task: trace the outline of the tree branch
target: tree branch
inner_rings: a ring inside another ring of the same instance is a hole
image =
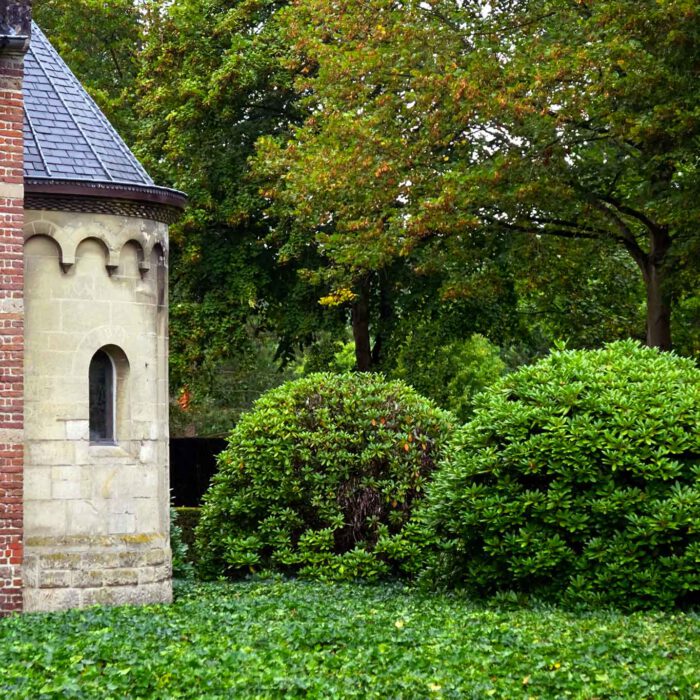
[[[482,218],[492,224],[509,230],[531,234],[544,235],[549,235],[571,239],[588,239],[595,240],[600,238],[599,234],[588,232],[581,230],[572,230],[541,227],[534,226],[530,227],[493,218],[482,214]]]
[[[605,229],[589,227],[576,222],[551,218],[530,217],[533,222],[545,224],[545,225],[550,224],[557,226],[563,226],[568,228],[575,229],[587,234],[595,234],[601,237],[609,236],[609,232]]]
[[[638,220],[648,228],[652,232],[660,232],[662,227],[654,222],[644,214],[628,206],[623,204],[611,196],[600,196],[601,199],[615,207],[620,212]]]
[[[610,219],[620,232],[621,236],[617,239],[623,244],[645,275],[647,271],[648,256],[640,246],[633,232],[619,216],[605,204],[594,196],[589,195],[588,199],[592,206]]]

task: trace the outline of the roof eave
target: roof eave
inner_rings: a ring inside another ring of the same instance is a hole
[[[143,185],[128,183],[97,181],[87,181],[29,177],[24,180],[25,192],[35,194],[57,195],[83,197],[91,197],[126,200],[138,202],[148,202],[183,210],[187,203],[187,197],[183,192],[173,189],[150,185]]]

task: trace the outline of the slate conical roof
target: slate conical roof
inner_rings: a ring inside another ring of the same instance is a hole
[[[73,195],[83,197],[118,198],[123,200],[148,201],[180,209],[185,203],[184,195],[176,191],[155,186],[153,181],[120,137],[36,24],[32,24],[31,45],[25,59],[24,98],[25,117],[24,122],[25,189],[29,197],[34,193],[67,197]]]

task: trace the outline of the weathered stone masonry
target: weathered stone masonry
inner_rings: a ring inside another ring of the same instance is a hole
[[[25,483],[24,494],[25,525],[24,610],[52,610],[101,603],[147,603],[168,601],[170,597],[170,557],[168,539],[167,403],[165,250],[168,229],[164,223],[130,217],[27,210],[25,228],[26,357]],[[96,352],[106,352],[116,369],[115,438],[96,443],[91,433],[88,393],[88,369]]]
[[[24,54],[28,43],[22,40],[22,30],[28,30],[28,26],[21,12],[22,7],[3,0],[0,4],[0,35],[0,615],[22,610],[23,506],[23,433],[24,417],[23,394],[23,223],[23,104],[22,87]]]

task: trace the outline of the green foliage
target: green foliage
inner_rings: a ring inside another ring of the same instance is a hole
[[[637,276],[619,285],[619,290],[647,283],[649,343],[669,346],[674,279],[692,257],[688,253],[698,238],[700,176],[696,145],[700,137],[697,57],[700,44],[700,17],[695,0],[598,0],[592,3],[555,0],[507,0],[494,4],[448,0],[344,4],[325,0],[301,0],[282,11],[281,24],[300,69],[295,82],[308,113],[292,139],[260,138],[256,166],[271,178],[270,200],[305,232],[307,244],[316,244],[334,267],[344,271],[376,270],[453,237],[455,253],[473,250],[482,233],[585,240],[607,248],[613,242],[632,264],[618,265],[619,276]],[[611,326],[626,326],[639,317],[633,305],[621,304],[634,315]],[[564,252],[575,261],[580,247]]]
[[[188,562],[196,564],[197,560],[195,546],[195,530],[200,517],[200,508],[196,507],[174,507],[175,517],[174,522],[180,531],[179,536],[186,549],[182,558]],[[172,539],[172,527],[171,529],[171,541]]]
[[[692,148],[694,86],[677,56],[692,55],[697,14],[684,2],[655,4],[610,0],[593,5],[536,1],[505,3],[484,16],[475,4],[391,2],[340,5],[326,1],[117,0],[113,2],[50,0],[35,4],[36,15],[54,43],[158,182],[186,190],[191,202],[183,220],[171,228],[171,387],[192,392],[196,417],[173,414],[177,424],[212,434],[234,419],[253,390],[231,368],[252,368],[260,349],[255,332],[273,339],[282,364],[306,354],[309,368],[329,368],[325,338],[343,339],[353,303],[320,306],[318,300],[342,283],[356,294],[362,279],[370,279],[371,368],[392,374],[401,342],[429,317],[444,345],[477,332],[526,359],[542,354],[559,336],[577,347],[591,347],[615,338],[643,336],[643,295],[629,240],[620,247],[622,222],[645,247],[643,222],[608,201],[606,214],[592,204],[604,196],[668,226],[674,238],[668,265],[678,351],[698,354],[698,287],[696,219],[697,166]],[[662,155],[646,156],[660,132],[679,172],[669,187],[663,176],[650,193],[647,180],[665,163]],[[581,123],[580,84],[589,92],[591,123]],[[654,133],[622,133],[641,121],[655,125]],[[586,79],[589,65],[602,65],[601,81]],[[476,45],[467,47],[461,27],[472,25]],[[560,117],[541,108],[554,93]],[[499,61],[507,45],[517,49],[509,64]],[[595,222],[595,237],[571,242],[570,235],[588,235]],[[567,48],[589,35],[577,56]],[[572,225],[557,236],[554,218]],[[228,406],[225,399],[244,393],[247,399]],[[632,67],[623,81],[619,60]],[[661,36],[660,48],[649,41],[649,34]],[[478,136],[496,136],[487,147]],[[633,84],[655,87],[648,95]]]
[[[433,326],[427,325],[410,334],[400,348],[394,376],[407,382],[420,393],[432,399],[440,406],[450,410],[463,422],[472,414],[474,397],[497,380],[505,372],[505,364],[501,359],[497,348],[481,335],[475,334],[465,340],[452,341],[444,345],[437,343]]]
[[[174,578],[189,579],[193,578],[194,574],[194,568],[188,554],[189,550],[188,545],[185,543],[178,513],[176,509],[171,506],[170,511],[170,543],[172,555],[172,570]]]
[[[700,372],[692,361],[623,341],[596,351],[556,351],[548,358],[507,376],[480,397],[473,419],[455,436],[449,461],[437,474],[430,490],[426,514],[428,531],[441,540],[438,570],[442,580],[483,593],[512,590],[633,608],[698,603],[700,593]]]
[[[310,343],[327,315],[333,329],[336,315],[322,313],[316,292],[297,277],[296,268],[279,257],[274,242],[267,241],[270,223],[258,185],[249,178],[248,161],[260,136],[275,133],[280,139],[297,116],[290,72],[281,59],[286,47],[280,42],[276,14],[286,2],[267,0],[232,2],[225,0],[183,0],[162,4],[157,31],[149,31],[138,88],[140,113],[138,153],[154,178],[188,192],[189,205],[182,220],[172,227],[171,284],[171,380],[176,391],[188,387],[217,404],[217,387],[203,386],[202,375],[210,376],[223,367],[250,365],[251,356],[257,349],[249,327],[275,332],[284,359],[293,356],[298,347]]]
[[[205,497],[196,536],[202,570],[206,576],[237,575],[262,568],[297,573],[302,576],[329,579],[377,578],[397,573],[402,560],[415,554],[413,545],[395,540],[419,500],[453,427],[452,417],[402,383],[367,373],[351,374],[313,374],[268,392],[244,415],[229,437],[229,446],[219,457],[219,469]]]
[[[614,241],[566,240],[544,236],[540,237],[519,238],[509,251],[514,272],[518,302],[517,312],[527,332],[524,337],[513,339],[531,347],[539,340],[547,350],[562,338],[570,348],[596,348],[607,342],[629,338],[644,339],[644,290],[634,262]],[[677,327],[681,332],[689,324],[678,321]]]
[[[676,305],[674,310],[676,326],[675,339],[676,343],[675,348],[679,353],[693,357],[700,363],[700,236],[696,236],[693,244],[686,247],[680,256],[683,267],[683,273],[674,280],[676,292],[675,297]]]
[[[248,351],[240,353],[235,361],[206,362],[197,372],[191,373],[184,368],[182,373],[177,373],[177,379],[187,382],[179,397],[171,403],[170,418],[171,435],[225,436],[244,411],[249,410],[253,403],[261,394],[293,377],[295,368],[291,365],[282,369],[276,355],[276,341],[267,334],[256,334],[248,331]],[[172,364],[180,364],[184,357],[177,353],[171,360]]]
[[[0,621],[0,682],[4,700],[126,698],[304,698],[313,700],[340,698],[412,700],[416,698],[646,698],[697,698],[700,661],[700,621],[696,615],[674,614],[565,613],[548,606],[522,608],[497,604],[484,607],[455,596],[426,595],[397,586],[326,585],[306,582],[267,582],[191,586],[170,606],[93,608],[46,615],[26,615]]]
[[[700,289],[695,293],[690,293],[680,300],[676,308],[676,313],[675,317],[678,322],[679,332],[676,334],[677,348],[680,353],[693,357],[700,363]]]
[[[344,373],[354,371],[356,362],[354,342],[345,342],[330,334],[322,334],[318,339],[306,349],[299,364],[295,367],[295,371],[300,377],[319,372]]]

